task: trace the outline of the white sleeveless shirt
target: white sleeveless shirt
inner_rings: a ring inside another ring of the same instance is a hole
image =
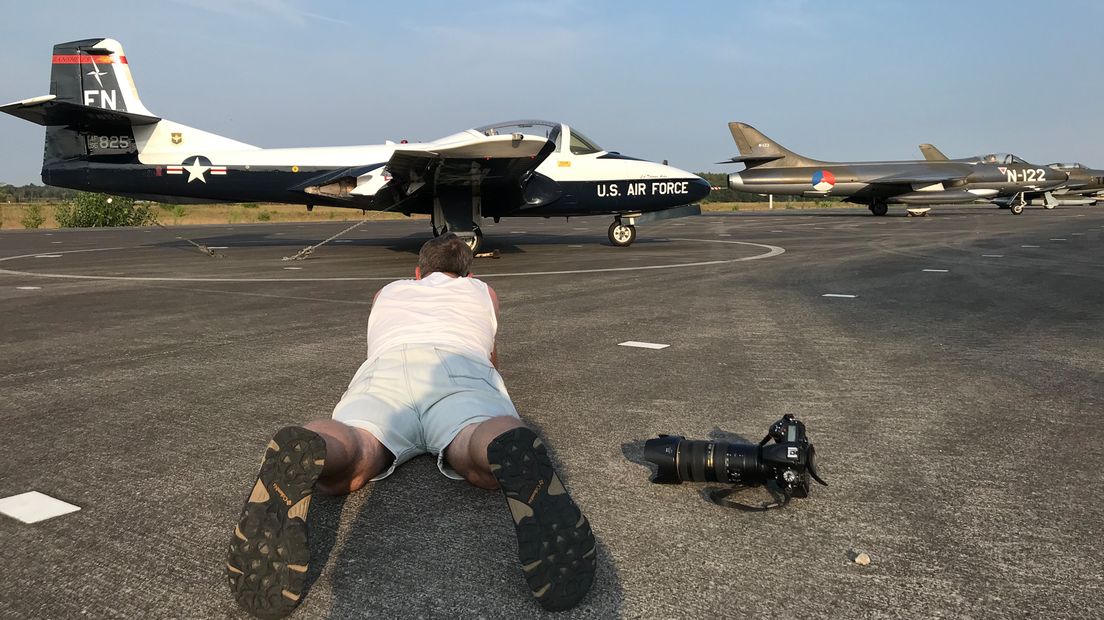
[[[478,360],[488,360],[494,347],[497,324],[493,304],[486,283],[471,277],[453,277],[436,272],[420,280],[402,280],[393,282],[380,289],[371,311],[367,328],[367,364],[385,352],[406,345],[444,346]]]

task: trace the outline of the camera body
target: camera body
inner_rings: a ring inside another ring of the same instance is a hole
[[[665,484],[678,484],[685,481],[730,483],[738,485],[753,486],[775,482],[786,497],[807,497],[810,487],[810,478],[823,485],[828,486],[818,475],[815,466],[815,449],[807,437],[805,425],[790,413],[772,425],[763,440],[757,444],[688,440],[681,436],[663,435],[645,442],[644,458],[657,466],[657,471],[651,482]]]

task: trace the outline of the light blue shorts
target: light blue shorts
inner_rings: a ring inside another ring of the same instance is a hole
[[[488,360],[478,360],[444,348],[407,345],[390,351],[360,367],[333,413],[333,419],[369,431],[396,456],[392,467],[372,480],[386,478],[398,466],[420,454],[437,454],[439,470],[452,479],[463,479],[444,461],[444,450],[464,427],[500,416],[519,417],[501,377]]]

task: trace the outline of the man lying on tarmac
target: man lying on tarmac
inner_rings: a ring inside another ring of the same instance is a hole
[[[594,539],[589,525],[559,479],[539,437],[520,420],[497,369],[496,341],[498,298],[487,284],[470,276],[471,249],[451,232],[429,241],[421,248],[414,279],[391,282],[377,293],[367,326],[367,356],[330,418],[280,430],[269,443],[257,478],[230,541],[227,570],[230,585],[239,604],[256,617],[275,618],[291,614],[303,595],[309,560],[308,509],[313,491],[336,495],[351,493],[392,473],[397,466],[426,451],[436,453],[442,474],[488,490],[502,489],[515,526],[522,572],[537,601],[549,611],[572,608],[590,590],[595,570]]]

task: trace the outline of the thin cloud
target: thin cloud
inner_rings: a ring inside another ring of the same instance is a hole
[[[187,5],[194,8],[242,19],[254,19],[261,15],[267,15],[295,25],[303,25],[309,20],[314,20],[342,24],[350,24],[347,20],[329,16],[299,8],[298,3],[287,0],[238,0],[234,1],[216,0],[173,0],[177,3]]]

